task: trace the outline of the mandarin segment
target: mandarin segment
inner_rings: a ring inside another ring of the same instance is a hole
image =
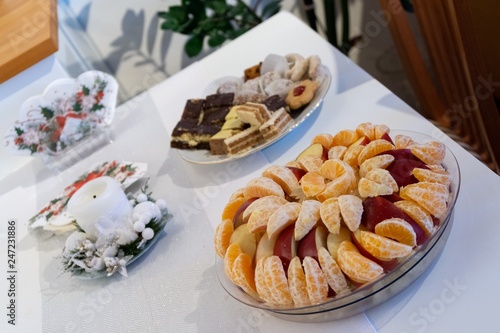
[[[358,157],[361,152],[365,147],[364,145],[351,145],[347,150],[344,155],[343,160],[344,161],[349,164],[349,165],[354,167],[358,165]]]
[[[431,235],[434,229],[434,225],[432,217],[426,210],[416,203],[408,200],[402,200],[394,203],[396,206],[402,210],[414,220],[424,231],[427,235]]]
[[[307,290],[306,279],[305,274],[303,270],[300,258],[296,256],[290,261],[287,272],[289,289],[294,303],[296,305],[306,305],[311,303]]]
[[[349,290],[349,288],[345,277],[337,263],[330,254],[324,247],[318,248],[318,258],[328,284],[336,294],[340,294],[345,292]]]
[[[319,156],[315,155],[307,155],[299,160],[299,164],[300,164],[302,169],[306,170],[308,172],[318,172],[321,167],[323,163],[323,159]]]
[[[370,141],[375,140],[375,129],[373,124],[369,122],[364,122],[366,123],[362,123],[357,126],[356,131],[359,137],[366,136]]]
[[[360,165],[366,160],[370,158],[380,154],[386,151],[394,149],[394,145],[387,141],[388,140],[380,139],[376,139],[367,144],[359,154],[358,157],[358,165]]]
[[[449,193],[448,187],[442,184],[426,182],[420,182],[408,185],[400,189],[400,196],[404,199],[412,200],[421,206],[436,217],[440,217],[446,212]]]
[[[245,211],[243,217],[243,221],[247,217],[248,227],[250,232],[262,232],[266,230],[268,221],[271,215],[280,207],[289,202],[285,199],[280,197],[274,196],[267,196],[258,199],[250,204]]]
[[[235,283],[239,286],[248,294],[258,300],[262,300],[257,292],[254,278],[255,274],[252,265],[252,259],[249,255],[245,253],[241,253],[235,260],[233,264],[232,273],[233,278]]]
[[[295,224],[294,235],[295,240],[298,241],[300,240],[316,225],[320,218],[320,207],[321,203],[315,200],[304,200],[301,204],[301,206],[299,214]]]
[[[288,226],[295,222],[298,217],[300,210],[302,204],[294,202],[289,202],[276,210],[270,217],[268,221],[267,228],[267,233],[270,239],[271,238],[278,234]]]
[[[312,304],[318,304],[324,302],[328,297],[328,284],[326,278],[317,261],[311,257],[307,256],[303,259],[303,264],[306,282],[307,293]]]
[[[281,186],[271,179],[266,177],[257,177],[248,182],[244,189],[244,197],[248,199],[258,197],[258,198],[266,196],[273,195],[281,197],[286,196]]]
[[[343,146],[334,146],[328,150],[328,159],[338,159],[342,160],[347,150],[347,147]]]
[[[387,154],[383,154],[381,155],[375,156],[365,160],[360,166],[359,173],[361,177],[363,177],[371,171],[375,169],[384,169],[388,167],[395,159],[394,156]]]
[[[435,170],[419,168],[414,168],[412,173],[418,181],[425,182],[432,182],[439,183],[445,185],[450,185],[452,181],[452,177],[448,172],[437,169]]]
[[[235,283],[232,272],[234,262],[239,255],[243,252],[239,244],[235,243],[229,245],[226,251],[224,258],[224,269],[226,274],[229,279]]]
[[[315,136],[312,141],[311,144],[317,143],[321,144],[324,148],[329,149],[332,145],[333,136],[331,134],[327,133],[322,133]]]
[[[224,208],[222,214],[222,220],[224,220],[228,219],[233,220],[234,217],[236,213],[243,203],[247,201],[246,197],[240,196],[239,196],[229,201]]]
[[[331,198],[322,202],[320,206],[320,217],[324,224],[327,228],[330,233],[334,234],[338,234],[340,229],[341,223],[340,207],[338,202],[338,198]]]
[[[318,194],[324,191],[325,187],[326,187],[325,182],[325,178],[318,172],[308,172],[301,178],[300,183],[303,192],[306,197],[313,197]]]
[[[217,255],[218,255],[223,259],[226,251],[230,244],[231,236],[234,230],[234,226],[231,219],[224,219],[216,228],[214,238],[214,243]]]
[[[265,258],[261,258],[261,259],[257,261],[255,268],[255,278],[254,276],[255,282],[256,290],[261,298],[266,302],[271,304],[274,303],[274,299],[272,297],[271,292],[269,288],[266,283],[265,277],[264,266],[264,262],[267,257]]]
[[[295,188],[299,186],[299,182],[294,174],[289,168],[282,166],[272,166],[265,169],[261,176],[267,177],[275,181],[279,185],[280,185],[286,194],[290,194]]]
[[[360,224],[363,210],[362,200],[358,197],[354,195],[340,195],[338,199],[339,206],[342,218],[344,222],[349,229],[349,230],[353,231],[357,230]]]
[[[347,241],[343,241],[338,248],[337,255],[337,262],[343,273],[349,277],[353,281],[357,283],[366,283],[374,280],[383,274],[383,268],[373,261],[361,255],[353,243]]]
[[[410,148],[415,144],[414,140],[410,137],[405,135],[396,135],[394,139],[395,148],[398,149],[405,149]]]
[[[331,146],[341,146],[348,147],[355,142],[358,138],[359,137],[356,131],[351,130],[347,129],[345,129],[338,132],[333,136]]]
[[[391,218],[382,221],[377,224],[374,229],[375,233],[381,236],[395,240],[399,242],[410,246],[415,247],[417,243],[417,237],[415,232],[411,224],[404,220],[400,218]]]
[[[384,260],[389,260],[404,257],[410,254],[413,248],[413,247],[393,240],[369,231],[363,231],[359,231],[359,240],[361,244],[370,254],[379,259]]]
[[[365,178],[373,181],[377,183],[385,185],[391,188],[393,192],[397,192],[399,188],[396,182],[390,172],[384,169],[376,169],[372,170],[365,175]]]
[[[370,197],[374,197],[384,195],[389,195],[393,193],[393,189],[387,185],[378,183],[372,180],[365,178],[361,178],[358,183],[358,192],[361,197],[365,198]]]
[[[437,164],[441,164],[444,158],[446,153],[446,149],[443,143],[436,141],[430,141],[425,144],[413,145],[411,148],[411,152],[418,158],[426,164],[430,164],[433,165]]]
[[[293,301],[288,285],[287,277],[283,268],[282,262],[278,256],[272,256],[265,259],[264,266],[264,274],[266,283],[271,293],[274,303],[281,305],[293,305]]]
[[[377,124],[375,125],[374,126],[374,135],[375,139],[380,139],[385,134],[389,134],[390,130],[390,129],[387,125],[383,124]]]
[[[228,201],[229,202],[233,201],[240,197],[244,197],[244,188],[240,188],[231,194],[231,195]]]

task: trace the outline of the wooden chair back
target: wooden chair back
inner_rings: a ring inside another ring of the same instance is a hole
[[[496,84],[492,79],[492,75],[486,68],[476,34],[469,6],[467,0],[414,0],[413,4],[415,13],[431,65],[426,63],[418,46],[416,36],[409,23],[407,14],[403,9],[399,0],[380,0],[381,7],[385,12],[390,32],[408,78],[421,108],[421,113],[445,127],[471,147],[484,162],[499,174],[500,150],[500,115],[493,94]],[[492,38],[492,42],[496,42],[496,38]]]

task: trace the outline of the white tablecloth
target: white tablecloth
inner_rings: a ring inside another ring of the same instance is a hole
[[[495,331],[495,300],[500,294],[495,282],[498,270],[494,263],[500,251],[496,236],[499,230],[495,209],[500,203],[500,179],[377,82],[369,77],[293,16],[282,13],[218,51],[118,108],[113,129],[115,141],[55,177],[39,160],[33,160],[0,181],[0,216],[3,226],[9,217],[18,219],[19,296],[18,326],[14,328],[1,321],[2,330],[25,332],[49,331],[70,332],[103,331],[138,332],[196,332],[242,331],[255,332],[318,332],[329,331],[352,332],[374,332],[372,325],[381,332],[437,332],[482,330]],[[404,128],[434,135],[449,145],[459,162],[462,172],[462,187],[455,216],[455,222],[447,246],[436,266],[414,285],[390,301],[366,313],[339,321],[317,324],[302,324],[287,322],[241,304],[226,294],[218,282],[214,270],[213,229],[218,223],[221,210],[231,193],[263,170],[269,163],[282,164],[295,157],[316,133],[354,127],[364,121],[387,124],[392,128]],[[337,78],[318,111],[296,130],[272,146],[258,153],[230,163],[208,166],[186,163],[169,145],[169,135],[180,116],[186,99],[199,96],[210,81],[224,75],[236,75],[269,53],[283,53],[319,54]],[[81,281],[57,275],[57,257],[63,240],[56,238],[43,242],[28,234],[22,224],[74,179],[98,161],[116,159],[149,163],[150,186],[155,197],[165,199],[174,217],[166,226],[164,235],[152,250],[130,268],[128,278],[115,277],[105,280]],[[7,289],[6,281],[2,279],[0,294]],[[2,258],[0,268],[5,271],[6,257]],[[4,245],[5,225],[0,233]],[[284,38],[292,34],[294,39]]]

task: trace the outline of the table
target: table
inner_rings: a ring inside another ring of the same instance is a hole
[[[499,232],[494,209],[500,201],[500,178],[400,100],[378,82],[372,79],[289,13],[280,13],[238,39],[119,107],[113,125],[116,140],[58,175],[52,174],[35,158],[0,181],[0,212],[2,221],[15,217],[18,221],[19,297],[19,326],[8,331],[59,331],[63,332],[114,331],[158,332],[163,331],[240,331],[259,332],[284,331],[289,332],[333,330],[363,332],[419,332],[470,331],[474,328],[491,331],[496,327],[494,299],[500,295],[498,288],[493,290],[496,269],[493,263],[500,251],[495,235]],[[216,278],[213,266],[215,256],[212,243],[213,231],[229,194],[262,171],[267,165],[285,163],[306,147],[315,134],[325,131],[333,133],[343,128],[352,128],[364,121],[387,124],[392,128],[403,128],[431,134],[444,141],[457,157],[462,173],[462,186],[455,214],[455,222],[447,245],[436,266],[403,293],[367,313],[335,322],[316,324],[302,324],[286,322],[240,304],[224,293]],[[228,74],[239,73],[244,66],[250,66],[269,53],[318,54],[337,78],[325,98],[320,110],[284,139],[256,154],[225,164],[204,166],[187,163],[168,146],[169,134],[179,117],[186,99],[196,97],[212,79]],[[151,251],[130,268],[128,278],[113,277],[105,280],[81,281],[58,275],[56,257],[62,248],[63,240],[54,237],[47,241],[38,240],[27,232],[22,223],[84,171],[97,162],[113,159],[148,162],[151,188],[156,197],[165,199],[174,217],[166,226],[164,235]],[[7,290],[4,281],[0,288]]]

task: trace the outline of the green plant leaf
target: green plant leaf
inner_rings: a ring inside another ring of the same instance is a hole
[[[225,0],[214,0],[210,1],[207,1],[207,7],[213,10],[216,14],[221,14],[219,15],[225,14],[228,9],[228,5],[227,5]]]
[[[54,115],[54,111],[47,107],[41,107],[41,112],[44,117],[48,120],[52,119]]]
[[[170,7],[169,8],[168,17],[164,17],[167,18],[169,18],[175,20],[180,23],[183,22],[185,22],[187,19],[187,14],[185,8],[184,8],[180,6],[172,6]]]
[[[184,49],[186,53],[189,57],[193,57],[199,54],[203,48],[203,44],[204,36],[196,35],[194,35],[186,41],[184,48]]]
[[[23,134],[24,134],[24,130],[22,130],[22,129],[18,127],[14,127],[14,129],[17,135],[20,136]]]
[[[216,34],[212,36],[209,36],[208,41],[208,45],[211,47],[215,47],[219,46],[225,42],[226,38],[224,35],[220,34]]]

